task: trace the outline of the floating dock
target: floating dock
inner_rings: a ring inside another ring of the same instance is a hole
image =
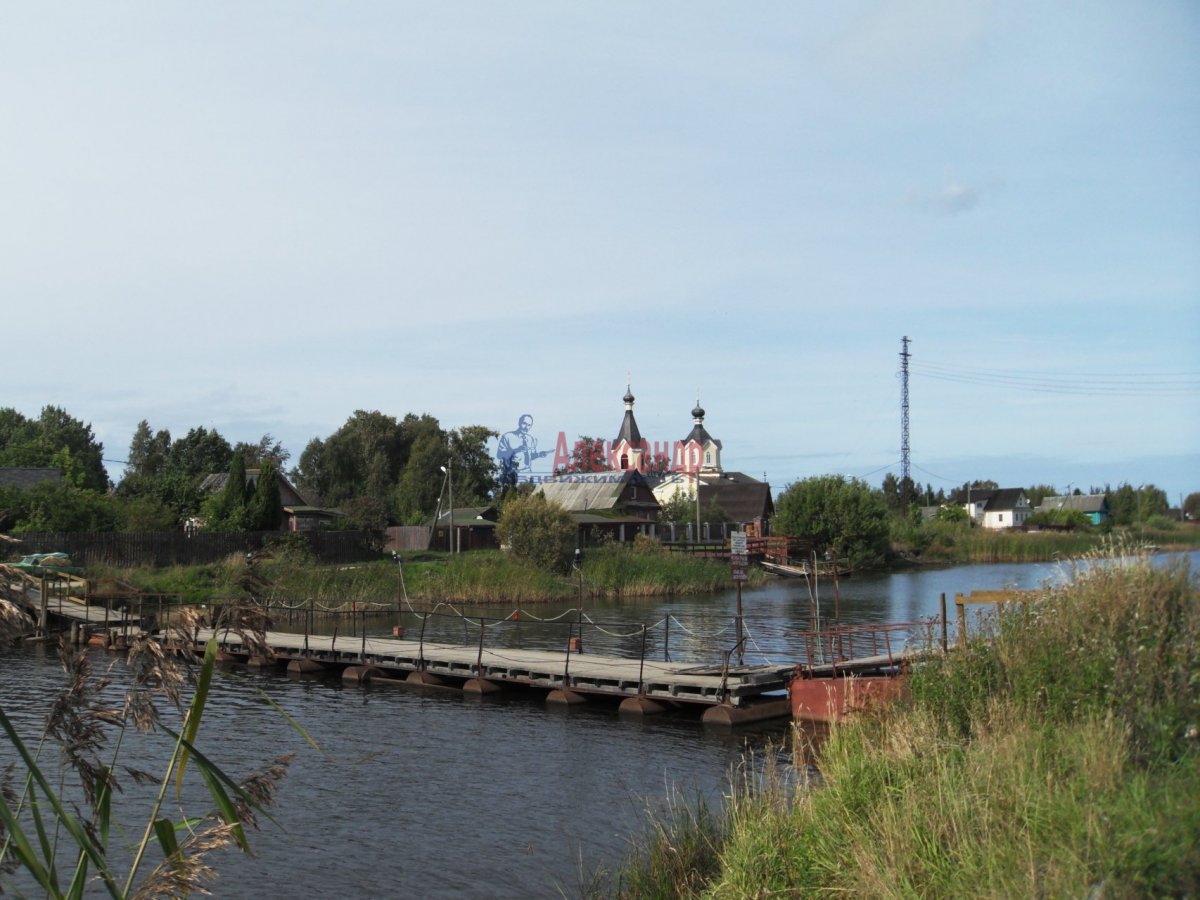
[[[590,654],[571,649],[560,651],[462,646],[394,638],[309,635],[270,631],[264,634],[268,655],[231,630],[203,628],[196,633],[197,644],[215,638],[226,660],[261,666],[276,666],[300,673],[342,672],[344,678],[367,681],[375,679],[460,688],[471,693],[490,694],[506,689],[523,689],[544,692],[547,702],[569,704],[598,700],[619,701],[623,712],[650,714],[674,709],[699,711],[706,722],[741,724],[790,714],[785,692],[795,666],[739,665],[702,665]]]

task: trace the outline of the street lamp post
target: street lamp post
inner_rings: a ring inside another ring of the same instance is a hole
[[[451,467],[452,469],[452,460],[448,458],[446,466],[439,467],[447,476],[449,503],[449,549],[451,553],[457,552],[456,549],[454,519],[453,493]]]

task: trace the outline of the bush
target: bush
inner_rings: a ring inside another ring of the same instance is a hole
[[[497,532],[502,546],[507,548],[517,557],[548,571],[563,573],[569,570],[576,541],[576,527],[568,513],[541,494],[533,494],[526,497],[514,496],[506,502],[497,525]]]

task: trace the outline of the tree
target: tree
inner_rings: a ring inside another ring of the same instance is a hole
[[[54,406],[45,406],[36,422],[40,433],[38,441],[44,458],[49,457],[52,461],[55,454],[66,451],[78,467],[77,486],[99,491],[107,491],[110,485],[103,459],[103,445],[96,440],[90,425],[74,418],[61,408]]]
[[[901,510],[899,479],[894,473],[889,472],[884,475],[881,487],[882,496],[885,506],[889,512],[897,512]]]
[[[406,466],[395,491],[395,508],[399,520],[411,524],[418,524],[435,511],[445,478],[440,469],[450,460],[445,442],[439,432],[428,431],[417,438]],[[468,505],[457,500],[462,495],[457,492],[454,480],[458,476],[451,468],[451,490],[455,490],[456,506]]]
[[[1183,503],[1183,512],[1186,518],[1193,521],[1200,519],[1200,492],[1193,492],[1187,496]]]
[[[277,471],[282,471],[285,464],[290,457],[290,453],[282,446],[281,442],[273,438],[271,434],[267,433],[262,436],[257,443],[239,442],[233,447],[233,453],[242,453],[247,469],[260,469],[268,460],[275,465]]]
[[[103,461],[103,445],[97,442],[90,426],[72,417],[64,409],[49,405],[43,408],[38,419],[31,420],[13,408],[0,409],[0,466],[20,466],[62,468],[67,464],[70,470],[63,473],[69,481],[79,487],[105,492],[110,485]]]
[[[450,431],[447,435],[454,473],[456,502],[461,496],[463,505],[481,505],[491,500],[497,489],[497,465],[487,446],[488,439],[498,437],[498,433],[484,426],[472,425]]]
[[[504,505],[497,527],[497,533],[502,545],[510,550],[515,556],[548,571],[563,573],[569,571],[576,541],[576,528],[569,514],[558,505],[551,503],[541,492],[525,496],[511,495]]]
[[[215,492],[203,501],[202,509],[205,528],[209,530],[236,532],[250,529],[250,515],[247,507],[248,493],[244,459],[241,453],[234,453],[223,488],[219,492]]]
[[[74,486],[64,481],[39,483],[25,492],[22,512],[13,529],[17,531],[97,532],[115,530],[119,520],[119,514],[115,498],[107,493]]]
[[[271,531],[278,530],[283,520],[283,514],[279,482],[279,473],[274,461],[269,458],[264,460],[259,470],[253,495],[247,502],[247,528],[259,531]]]
[[[837,475],[816,476],[790,485],[780,497],[773,529],[776,533],[787,534],[811,539],[820,547],[831,547],[854,567],[870,566],[881,562],[887,551],[887,512],[881,496],[864,482]]]
[[[605,471],[608,467],[608,462],[605,455],[603,440],[589,436],[580,436],[572,448],[570,461],[556,471],[555,475],[598,472]]]
[[[302,488],[315,494],[325,504],[336,506],[358,496],[389,498],[398,482],[412,442],[409,420],[423,421],[409,416],[403,425],[394,418],[377,411],[357,410],[340,428],[323,441],[315,438],[307,445],[293,474]],[[433,429],[438,431],[436,420],[432,419]]]
[[[1025,493],[1031,507],[1035,508],[1042,504],[1045,498],[1051,496],[1059,496],[1058,492],[1053,486],[1045,484],[1040,484],[1028,488]]]
[[[1144,522],[1155,516],[1165,516],[1169,507],[1165,492],[1151,484],[1135,487],[1123,482],[1114,492],[1106,486],[1105,492],[1108,497],[1111,517],[1115,525],[1126,526]]]
[[[232,461],[232,448],[227,440],[215,430],[209,430],[201,426],[189,430],[186,436],[171,444],[167,459],[166,470],[174,474],[198,480],[209,474],[227,472]]]
[[[165,468],[171,448],[171,436],[168,430],[152,431],[147,420],[142,420],[138,425],[131,440],[126,467],[125,477],[122,481],[122,486],[131,475],[140,478],[153,478],[159,476]]]
[[[665,503],[661,504],[658,518],[660,523],[673,523],[694,522],[696,518],[696,500],[694,491],[684,492],[680,490],[673,494]]]

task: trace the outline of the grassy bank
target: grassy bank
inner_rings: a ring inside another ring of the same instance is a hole
[[[907,525],[892,535],[893,545],[924,562],[956,564],[1015,562],[1042,562],[1076,558],[1099,551],[1116,540],[1137,546],[1151,545],[1179,549],[1200,547],[1200,528],[1185,526],[1129,529],[1111,533],[1099,529],[1070,531],[998,531],[956,523],[929,522],[914,528]]]
[[[503,605],[575,602],[579,589],[578,575],[549,573],[500,551],[475,551],[456,555],[427,553],[402,556],[403,582],[397,563],[390,559],[339,567],[316,566],[302,559],[288,556],[258,561],[249,573],[244,559],[237,555],[222,564],[164,569],[89,570],[89,577],[110,577],[132,584],[149,593],[176,596],[186,603],[209,603],[251,592],[260,599],[289,602],[312,599],[326,607],[383,605],[394,606],[403,595],[415,604],[447,601]],[[728,563],[671,553],[652,543],[640,545],[608,545],[584,551],[583,592],[587,598],[641,597],[705,593],[728,588],[731,583]],[[751,568],[751,584],[760,583],[766,576]]]
[[[975,638],[966,650],[932,662],[913,674],[911,699],[880,717],[837,726],[819,752],[822,786],[792,788],[770,772],[735,786],[720,814],[684,809],[651,826],[644,848],[618,877],[618,896],[732,897],[834,894],[878,897],[949,896],[1194,896],[1200,888],[1200,613],[1196,578],[1181,564],[1166,570],[1142,562],[1094,567],[1067,587],[1044,592],[1039,602],[1014,610],[990,633]]]

